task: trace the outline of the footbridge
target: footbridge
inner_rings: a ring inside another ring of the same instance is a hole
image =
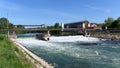
[[[6,29],[0,29],[0,31],[8,31],[8,34],[10,37],[17,38],[16,33],[14,32],[19,31],[42,31],[46,32],[47,35],[50,35],[50,31],[63,31],[61,32],[68,31],[77,31],[85,34],[86,30],[85,32],[85,29],[81,28],[45,28],[47,27],[43,24],[41,25],[21,25],[25,27],[31,27],[29,28],[20,28],[8,29],[10,28]],[[14,25],[15,27],[19,25]],[[34,27],[34,28],[30,28],[33,27]],[[35,28],[35,27],[36,27],[37,28]]]

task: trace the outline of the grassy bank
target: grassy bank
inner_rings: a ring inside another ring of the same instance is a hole
[[[1,35],[0,33],[0,68],[33,68],[32,64],[25,58],[23,53],[11,43],[9,39],[7,39],[5,35]]]

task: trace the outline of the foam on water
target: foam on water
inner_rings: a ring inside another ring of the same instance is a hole
[[[84,42],[100,42],[100,39],[91,37],[78,36],[62,36],[56,37],[52,36],[54,37],[50,37],[50,42],[79,42],[77,41]]]
[[[44,58],[46,60],[54,64],[56,67],[61,68],[119,68],[120,64],[120,58],[119,60],[120,54],[119,55],[120,50],[120,46],[108,46],[106,45],[107,43],[104,45],[89,46],[78,44],[77,44],[79,40],[79,44],[81,41],[88,42],[98,42],[102,41],[96,38],[89,37],[89,38],[81,36],[62,36],[60,37],[52,37],[51,36],[50,41],[46,41],[38,40],[34,38],[18,38],[17,41],[22,44],[29,49],[33,51],[37,54]]]

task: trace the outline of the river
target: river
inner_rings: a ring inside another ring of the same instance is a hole
[[[85,37],[77,35],[78,36],[61,36],[55,37],[57,36],[51,36],[49,41],[45,41],[39,40],[34,37],[26,37],[18,38],[17,41],[24,46],[29,49],[36,54],[44,59],[48,62],[53,64],[57,68],[120,68],[120,42],[118,41],[114,41],[102,39],[95,38],[89,37]]]

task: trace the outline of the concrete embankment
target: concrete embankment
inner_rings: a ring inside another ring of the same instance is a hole
[[[25,57],[33,64],[34,64],[35,68],[54,68],[54,66],[53,66],[40,57],[36,55],[24,47],[20,44],[14,39],[11,39],[14,44],[15,44],[17,48],[23,52],[24,55],[25,53]]]
[[[112,33],[113,32],[91,32],[90,31],[89,36],[94,37],[106,39],[117,40],[119,40],[120,42],[120,33],[116,32]]]

